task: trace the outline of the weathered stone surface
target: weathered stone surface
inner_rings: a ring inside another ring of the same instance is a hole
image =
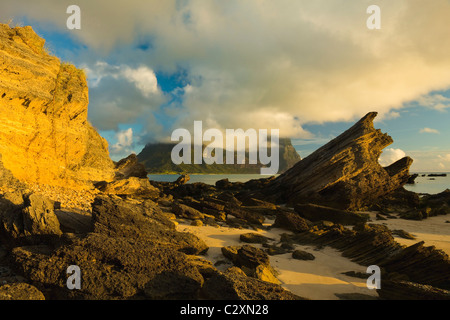
[[[227,215],[231,215],[235,217],[246,221],[253,224],[260,225],[265,222],[265,217],[259,213],[245,207],[230,206],[226,206],[224,210],[225,211]]]
[[[58,219],[54,211],[54,202],[38,194],[32,194],[25,198],[23,213],[23,226],[25,235],[61,235],[60,224]]]
[[[45,300],[44,295],[35,287],[31,285],[24,283],[15,283],[13,284],[9,284],[0,286],[0,300]]]
[[[24,204],[23,197],[23,193],[16,191],[18,192],[10,192],[0,195],[0,230],[3,235],[9,238],[16,238],[23,234],[23,218],[22,211]]]
[[[174,182],[175,186],[176,184],[177,186],[186,184],[190,179],[190,176],[188,175],[182,175]]]
[[[225,247],[222,247],[221,250],[222,254],[227,258],[234,263],[236,263],[236,259],[237,257],[238,251],[240,248],[240,246],[229,246]]]
[[[46,53],[44,47],[45,41],[37,36],[31,27],[21,27],[11,28],[5,24],[0,24],[0,102],[0,152],[3,164],[19,181],[32,184],[54,185],[79,189],[90,187],[90,181],[111,180],[113,173],[113,164],[109,157],[106,140],[100,137],[87,120],[88,90],[85,74],[71,65],[64,63]]]
[[[304,232],[310,230],[309,222],[296,213],[292,211],[288,210],[278,210],[275,221],[273,225],[274,227],[283,228],[295,232]]]
[[[207,251],[208,247],[204,242],[194,235],[190,233],[184,233],[175,231],[175,224],[160,214],[160,209],[151,201],[147,200],[140,203],[131,203],[114,196],[98,196],[93,203],[93,208],[92,217],[94,224],[94,232],[104,233],[110,236],[138,239],[146,239],[155,245],[164,246],[168,246],[188,254],[201,254]]]
[[[196,219],[203,219],[204,215],[199,211],[189,206],[182,204],[178,203],[174,203],[172,207],[173,212],[178,216],[184,218],[195,220]]]
[[[164,245],[156,245],[147,239],[138,239],[118,237],[111,237],[104,234],[92,233],[87,237],[77,241],[71,245],[62,247],[55,251],[41,252],[33,247],[19,247],[12,250],[12,257],[17,267],[27,278],[36,283],[52,288],[52,297],[60,299],[74,298],[79,299],[116,299],[147,298],[153,299],[162,298],[176,298],[179,294],[195,298],[203,282],[203,278],[196,267],[189,263],[185,254]],[[80,267],[82,274],[82,285],[81,290],[68,290],[66,286],[67,277],[66,273],[67,267],[74,264]],[[189,285],[189,289],[183,283],[176,287],[170,278],[185,279]],[[156,286],[160,286],[160,292],[152,290]]]
[[[433,286],[427,285],[423,285],[411,282],[405,281],[396,281],[382,280],[381,285],[381,289],[378,289],[377,292],[380,298],[388,300],[450,300],[450,291],[432,287]]]
[[[341,251],[343,256],[347,257],[356,262],[363,265],[377,265],[387,258],[395,255],[402,251],[402,246],[396,242],[391,232],[387,227],[382,225],[364,224],[357,225],[351,230],[339,224],[335,224],[329,227],[321,226],[316,226],[310,229],[310,231],[293,235],[283,234],[283,242],[292,241],[304,245],[311,245],[324,246],[328,245]]]
[[[392,232],[393,234],[405,239],[414,240],[416,239],[416,237],[407,232],[403,230],[393,230]]]
[[[315,256],[312,254],[305,251],[300,250],[296,250],[292,253],[292,257],[295,259],[300,260],[315,260]]]
[[[11,252],[11,259],[14,265],[28,280],[50,289],[48,294],[53,298],[64,299],[68,298],[85,299],[176,299],[197,298],[204,281],[201,271],[205,273],[206,266],[191,259],[186,255],[196,255],[204,253],[208,248],[201,240],[192,234],[177,232],[173,223],[164,217],[156,204],[149,200],[124,200],[118,197],[102,195],[97,197],[93,204],[92,218],[94,229],[83,237],[74,237],[70,242],[55,249],[50,246],[24,246],[14,248]],[[82,290],[67,290],[66,283],[67,278],[66,270],[69,265],[78,265],[82,273]]]
[[[242,246],[234,246],[222,247],[222,254],[231,261],[234,265],[242,270],[247,276],[259,279],[260,280],[270,282],[276,284],[280,284],[279,280],[276,277],[276,273],[270,265],[270,259],[267,253],[260,249],[249,245],[244,245]]]
[[[385,268],[388,272],[393,273],[393,272],[406,275],[410,281],[422,284],[429,285],[446,290],[450,290],[450,262],[449,257],[445,252],[438,250],[433,246],[426,247],[423,242],[418,242],[418,243],[409,247],[405,248],[397,254],[385,259],[379,263],[379,266]]]
[[[147,179],[148,174],[146,170],[144,165],[138,161],[136,154],[132,154],[127,157],[115,163],[115,180],[123,179],[127,179],[131,177],[135,177],[143,179]]]
[[[354,225],[359,223],[363,223],[367,221],[369,217],[364,215],[351,212],[344,210],[337,209],[329,207],[312,204],[297,204],[294,211],[302,217],[311,221],[319,221],[323,220],[341,224],[346,225]]]
[[[235,264],[239,267],[246,267],[254,270],[257,266],[261,265],[270,266],[270,261],[269,256],[262,250],[250,245],[243,245],[238,249]]]
[[[135,177],[130,177],[126,179],[115,180],[111,182],[102,184],[102,185],[97,184],[97,188],[101,191],[106,194],[119,195],[130,195],[134,197],[141,197],[145,198],[154,199],[158,198],[160,193],[159,189],[153,186],[147,178],[144,179]]]
[[[249,277],[247,277],[237,272],[226,272],[224,273],[218,273],[209,279],[205,281],[202,291],[203,296],[207,299],[218,300],[306,300],[284,289],[279,285]]]
[[[347,210],[356,211],[371,205],[381,196],[388,194],[404,185],[409,177],[409,168],[412,163],[412,159],[406,157],[384,169],[378,162],[382,150],[393,142],[391,137],[374,128],[373,121],[377,114],[373,112],[368,114],[348,130],[313,153],[299,162],[290,169],[264,186],[261,191],[250,193],[248,197],[253,196],[271,202],[294,204],[301,203],[311,203],[334,207]]]
[[[240,239],[242,242],[251,243],[257,243],[262,244],[266,243],[270,240],[274,240],[256,233],[245,233],[240,235]]]
[[[18,191],[4,194],[0,199],[0,233],[10,239],[29,238],[30,242],[34,236],[48,235],[55,236],[59,236],[62,234],[59,221],[54,211],[54,202],[43,196],[38,194],[29,194],[25,195]]]

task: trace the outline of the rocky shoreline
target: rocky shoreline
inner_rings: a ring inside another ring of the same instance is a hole
[[[311,245],[318,248],[331,247],[341,252],[343,256],[362,266],[378,265],[383,269],[382,288],[378,293],[380,299],[449,299],[450,280],[450,262],[447,254],[433,247],[426,247],[422,241],[408,247],[399,244],[394,237],[395,233],[386,226],[370,223],[368,215],[334,208],[308,204],[291,207],[248,197],[260,185],[270,184],[271,179],[238,183],[218,181],[216,187],[200,183],[185,184],[189,177],[182,177],[173,183],[154,182],[142,177],[142,167],[133,154],[120,163],[127,163],[126,170],[116,163],[117,178],[110,182],[97,183],[96,193],[88,211],[83,205],[77,209],[63,206],[52,199],[52,192],[44,196],[37,193],[5,192],[0,199],[1,210],[0,299],[77,299],[88,300],[139,299],[163,300],[176,299],[259,299],[266,300],[305,299],[283,288],[270,262],[277,255],[289,253],[296,259],[314,259],[306,253],[295,250],[295,245]],[[446,214],[450,203],[449,192],[422,198],[401,188],[387,196],[372,207],[378,209],[376,219],[423,219],[428,216]],[[209,226],[220,228],[242,228],[256,230],[240,236],[241,245],[222,248],[223,259],[231,266],[225,270],[205,259],[208,247],[203,240],[191,233],[177,231],[177,226],[183,220],[198,228]],[[66,268],[71,265],[78,265],[82,271],[82,290],[68,290]],[[256,232],[273,228],[286,229],[279,239],[265,239]],[[366,297],[354,295],[355,300]],[[267,221],[274,221],[267,227]]]
[[[29,27],[15,28],[0,24],[0,56],[12,66],[0,72],[0,113],[7,129],[0,132],[0,300],[67,300],[299,300],[308,299],[284,288],[272,263],[275,256],[289,254],[295,261],[306,262],[315,260],[315,255],[298,249],[303,245],[338,250],[344,257],[361,266],[378,265],[382,271],[381,289],[377,291],[379,299],[450,299],[450,261],[446,253],[421,241],[409,246],[401,245],[394,236],[409,234],[371,221],[367,211],[376,212],[376,219],[412,219],[416,221],[450,213],[450,189],[437,195],[420,196],[403,188],[410,178],[409,171],[412,159],[406,157],[385,168],[377,162],[382,150],[392,142],[392,138],[372,127],[376,112],[369,113],[348,130],[279,176],[240,183],[221,180],[214,186],[201,183],[187,184],[188,176],[183,176],[174,183],[148,181],[146,169],[133,154],[115,164],[109,157],[106,144],[87,120],[87,82],[82,72],[45,53],[44,42]],[[240,245],[225,245],[220,249],[223,259],[229,266],[225,269],[205,258],[209,248],[205,241],[192,233],[177,230],[181,220],[197,227],[231,228],[255,230],[240,235]],[[79,268],[80,288],[68,287],[68,269],[71,265]],[[287,230],[275,238],[262,237],[260,232],[273,228]],[[340,297],[358,299],[363,296],[349,294]],[[360,271],[348,270],[348,274],[361,277]]]

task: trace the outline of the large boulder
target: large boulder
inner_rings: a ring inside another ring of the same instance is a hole
[[[18,191],[6,193],[0,197],[0,230],[3,235],[10,239],[29,238],[30,241],[37,236],[59,236],[62,234],[59,221],[54,209],[54,202],[46,197],[39,194],[24,194]]]
[[[136,154],[132,154],[127,157],[115,163],[115,179],[127,179],[131,177],[135,177],[144,179],[147,178],[148,173],[147,172],[144,165],[138,161]]]
[[[223,273],[218,273],[206,280],[201,293],[208,299],[217,300],[304,300],[304,299],[284,289],[279,285],[263,281],[240,274],[236,272],[227,272]]]
[[[304,232],[310,230],[310,222],[304,218],[299,215],[295,212],[288,210],[279,210],[276,215],[275,221],[273,225],[274,227],[283,228],[295,232]]]
[[[407,281],[396,281],[386,280],[381,282],[381,289],[378,289],[377,292],[382,299],[391,300],[450,300],[450,291],[437,288],[433,287],[429,285],[424,285]]]
[[[376,112],[371,112],[342,134],[299,162],[290,169],[265,185],[262,185],[261,190],[250,193],[248,197],[258,197],[264,200],[279,203],[286,203],[292,205],[299,203],[311,203],[339,208],[353,211],[357,211],[371,205],[379,198],[403,186],[409,179],[409,168],[412,163],[412,158],[406,157],[387,167],[383,168],[378,161],[383,149],[394,141],[391,137],[374,128],[373,121],[377,114]]]
[[[208,250],[208,246],[200,239],[191,233],[176,232],[174,223],[162,215],[162,211],[153,201],[149,200],[138,202],[130,202],[114,196],[107,196],[103,195],[97,197],[92,206],[93,208],[92,217],[94,225],[94,232],[107,234],[108,236],[147,240],[158,246],[167,246],[188,254],[200,254],[204,253]]]
[[[23,222],[24,232],[26,236],[31,235],[61,235],[60,224],[58,219],[54,211],[54,202],[38,194],[32,194],[25,198],[23,213]]]
[[[23,234],[23,219],[22,210],[24,205],[23,196],[21,192],[18,191],[14,192],[8,192],[0,196],[0,233],[9,238],[17,238]]]
[[[101,195],[96,198],[93,204],[92,217],[93,228],[91,232],[80,237],[74,237],[67,243],[55,249],[51,246],[43,245],[22,246],[12,249],[10,256],[15,268],[30,281],[47,289],[46,293],[53,298],[64,299],[68,298],[81,299],[163,299],[197,298],[205,279],[200,272],[206,269],[188,256],[204,254],[208,248],[205,243],[193,234],[177,232],[174,224],[163,215],[157,204],[150,200],[130,201],[114,196]],[[67,277],[67,268],[72,265],[78,266],[81,271],[81,290],[69,290],[66,285]]]
[[[323,220],[341,224],[344,225],[355,225],[359,223],[363,223],[369,220],[369,216],[365,215],[351,212],[344,210],[337,209],[329,207],[312,204],[296,204],[295,207],[295,212],[304,218],[314,222]]]
[[[96,185],[99,190],[106,194],[119,195],[124,195],[154,199],[158,198],[160,193],[159,189],[153,186],[147,178],[130,177],[126,179],[121,179],[110,182],[103,182]]]
[[[246,275],[264,281],[276,284],[280,284],[280,281],[276,277],[276,273],[270,264],[270,259],[267,253],[260,249],[250,245],[244,245],[240,247],[231,246],[229,247],[223,247],[222,250],[223,255],[231,260],[235,266],[243,270]]]
[[[12,284],[7,284],[0,287],[0,300],[45,300],[45,296],[35,287],[31,285],[24,283],[14,283]]]

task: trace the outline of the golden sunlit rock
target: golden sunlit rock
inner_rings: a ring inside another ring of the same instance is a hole
[[[87,120],[88,102],[88,88],[84,72],[67,63],[61,63],[59,59],[48,54],[44,48],[45,41],[38,36],[31,27],[21,27],[11,28],[7,25],[0,24],[0,151],[4,167],[10,171],[15,178],[30,185],[43,185],[58,186],[79,189],[86,189],[90,187],[90,181],[111,180],[113,176],[113,163],[109,157],[107,142],[95,130]]]

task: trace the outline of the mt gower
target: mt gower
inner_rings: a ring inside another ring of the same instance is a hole
[[[210,165],[204,163],[200,164],[193,164],[193,160],[190,164],[183,164],[177,165],[172,162],[171,157],[171,152],[175,145],[172,143],[149,143],[138,155],[138,160],[145,165],[147,172],[155,174],[180,173],[201,174],[260,174],[260,169],[263,165],[259,162],[256,164],[249,164],[249,155],[246,151],[244,164],[238,164],[234,160],[234,164],[226,164],[225,153],[224,154],[223,164],[219,164],[215,163]],[[290,139],[286,138],[279,139],[279,168],[278,173],[281,173],[292,167],[294,164],[302,159],[293,146]],[[237,159],[237,151],[235,151],[235,160]],[[194,154],[193,150],[190,154]],[[203,150],[206,148],[203,145]]]

